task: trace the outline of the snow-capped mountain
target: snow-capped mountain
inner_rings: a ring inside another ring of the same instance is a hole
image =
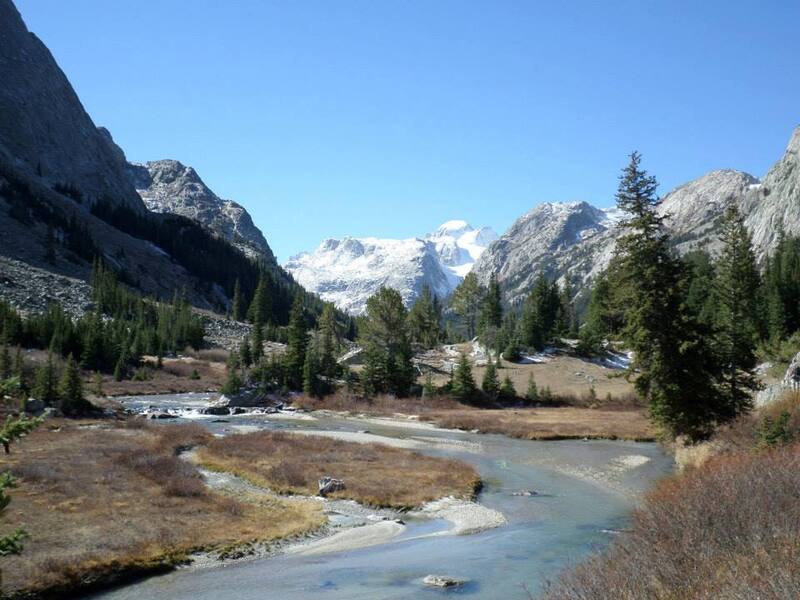
[[[383,286],[398,289],[407,306],[412,304],[426,284],[440,299],[448,296],[469,271],[485,249],[497,236],[491,228],[485,227],[476,230],[463,220],[447,221],[434,232],[423,237],[406,239],[357,238],[327,239],[313,252],[305,252],[291,258],[284,266],[302,286],[354,315],[364,313],[367,299]]]

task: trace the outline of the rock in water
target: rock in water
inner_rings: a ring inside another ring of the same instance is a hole
[[[318,481],[319,495],[324,497],[331,493],[345,489],[345,484],[343,480],[333,478],[325,476]]]
[[[423,584],[424,584],[430,587],[446,588],[459,587],[467,583],[467,580],[459,579],[451,577],[438,575],[427,575],[423,580]]]

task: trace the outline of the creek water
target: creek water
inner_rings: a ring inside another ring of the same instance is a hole
[[[150,406],[177,411],[206,425],[216,434],[231,434],[256,428],[355,433],[366,429],[373,435],[402,439],[418,445],[417,451],[466,461],[477,467],[485,486],[477,501],[504,514],[508,524],[472,535],[420,536],[445,527],[436,521],[410,521],[404,533],[385,544],[354,550],[309,556],[290,554],[205,568],[185,568],[92,596],[103,600],[244,600],[320,598],[333,600],[434,598],[442,594],[491,599],[525,599],[538,596],[546,582],[557,577],[560,570],[585,558],[590,552],[604,548],[627,525],[632,510],[650,485],[673,469],[673,461],[654,444],[612,441],[521,441],[500,436],[451,431],[380,420],[369,421],[331,416],[293,419],[290,415],[243,415],[227,417],[195,417],[194,411],[208,403],[208,398],[197,394],[126,399],[125,403],[136,411]],[[425,587],[421,580],[430,573],[470,580],[465,586],[445,591]],[[521,490],[536,490],[538,496],[513,495]]]

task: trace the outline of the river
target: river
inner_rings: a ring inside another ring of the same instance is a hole
[[[325,416],[311,420],[305,414],[296,419],[289,415],[243,415],[220,418],[194,416],[191,412],[207,403],[206,395],[179,395],[128,399],[124,402],[134,410],[150,406],[178,411],[202,423],[217,434],[230,434],[255,428],[355,433],[366,430],[375,435],[417,443],[420,452],[462,460],[474,464],[486,484],[477,501],[504,514],[508,524],[473,535],[428,535],[446,527],[435,521],[410,521],[402,535],[380,546],[309,556],[290,554],[205,568],[185,568],[91,596],[102,600],[246,600],[320,598],[335,600],[433,598],[443,593],[490,599],[524,599],[537,596],[545,583],[555,578],[561,569],[586,557],[593,550],[601,549],[626,527],[632,510],[646,489],[673,469],[673,461],[656,444],[612,441],[525,441],[498,436],[436,429],[425,425]],[[470,580],[462,588],[445,592],[424,587],[420,581],[430,573]],[[513,495],[522,490],[536,490],[538,496]]]

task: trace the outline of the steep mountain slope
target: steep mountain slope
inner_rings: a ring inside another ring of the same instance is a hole
[[[221,235],[183,216],[150,213],[132,183],[123,151],[117,147],[108,131],[96,127],[46,47],[27,28],[11,0],[0,0],[0,255],[12,259],[0,267],[5,288],[15,290],[14,298],[42,295],[41,286],[31,286],[30,279],[19,275],[24,265],[76,279],[88,280],[93,259],[100,257],[117,272],[122,281],[149,294],[170,298],[175,290],[185,290],[189,300],[197,306],[225,310],[238,278],[246,298],[254,292],[261,270]],[[269,273],[275,322],[285,322],[294,294],[304,293],[279,266],[263,241],[263,263]],[[239,226],[230,231],[246,232],[246,217],[234,205],[222,202],[220,210]],[[44,301],[64,298],[64,289],[44,289]],[[308,306],[318,306],[318,300],[308,297]]]
[[[192,167],[188,167],[175,160],[159,160],[140,164],[128,164],[128,173],[132,182],[148,209],[154,212],[182,215],[206,226],[220,234],[249,256],[274,262],[274,257],[262,233],[254,224],[246,209],[234,201],[221,199],[208,188]]]
[[[448,221],[427,237],[402,240],[371,238],[326,239],[314,252],[300,254],[291,258],[284,266],[302,286],[351,314],[360,314],[366,309],[366,300],[382,286],[396,288],[409,306],[426,285],[440,298],[448,296],[468,272],[488,244],[496,238],[496,234],[489,228],[474,229],[464,221]]]
[[[143,213],[144,205],[126,176],[124,165],[108,145],[105,136],[95,127],[67,79],[44,44],[32,33],[28,31],[20,15],[10,0],[0,0],[0,121],[0,160],[21,175],[35,177],[50,187],[57,185],[78,188],[84,201],[90,202],[105,197]]]
[[[761,252],[775,245],[781,228],[789,233],[800,234],[800,127],[797,127],[782,157],[768,172],[759,186],[751,186],[742,201],[742,210],[747,215],[746,222],[753,236],[754,243]]]
[[[474,271],[482,283],[486,284],[492,273],[496,274],[510,303],[519,303],[529,291],[536,276],[541,272],[563,281],[569,279],[579,302],[584,301],[590,282],[610,263],[620,231],[613,211],[601,211],[584,202],[540,205],[518,219],[497,241],[490,245],[475,265]],[[718,234],[721,217],[726,207],[735,203],[746,217],[759,258],[763,257],[773,248],[781,225],[787,233],[800,234],[800,127],[794,133],[785,154],[770,170],[762,182],[747,173],[730,169],[712,171],[669,192],[662,200],[656,210],[667,217],[667,224],[675,240],[676,249],[681,253],[704,248],[713,253],[719,250]]]

